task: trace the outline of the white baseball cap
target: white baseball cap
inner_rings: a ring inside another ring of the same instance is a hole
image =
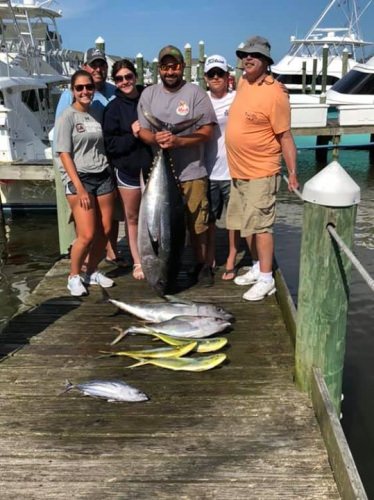
[[[214,68],[219,68],[226,72],[228,71],[228,67],[226,59],[223,56],[219,55],[214,55],[207,57],[207,58],[205,62],[204,71],[206,73],[210,70]]]

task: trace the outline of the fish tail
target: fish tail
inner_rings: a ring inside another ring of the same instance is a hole
[[[113,329],[111,330],[115,330],[120,332],[118,336],[110,343],[110,345],[114,345],[124,338],[129,332],[130,329],[124,330],[119,327],[120,326],[115,326],[111,328]]]
[[[105,303],[109,301],[110,297],[110,296],[106,290],[102,287],[99,288],[101,288],[102,298],[101,302]]]
[[[66,378],[65,385],[65,389],[59,394],[61,395],[69,391],[74,388],[74,384],[73,384],[67,379]]]
[[[137,358],[135,357],[133,358],[137,360],[137,362],[125,368],[132,368],[144,365],[149,363],[149,360],[143,358]]]
[[[95,359],[100,359],[114,356],[116,354],[110,351],[98,351],[102,354],[101,355],[96,357]]]

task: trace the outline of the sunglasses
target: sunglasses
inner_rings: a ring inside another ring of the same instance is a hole
[[[131,81],[134,79],[134,75],[132,73],[128,73],[124,75],[117,75],[114,77],[114,81],[115,83],[119,83],[125,81]]]
[[[238,52],[238,56],[240,59],[244,59],[248,57],[256,59],[264,59],[265,57],[263,54],[259,53],[254,53]]]
[[[167,71],[170,69],[174,71],[176,71],[180,70],[182,66],[181,63],[172,63],[170,64],[160,64],[159,67],[161,71]]]
[[[78,84],[74,86],[74,90],[78,92],[82,92],[85,88],[88,91],[94,91],[95,89],[95,85],[91,83],[87,84]]]
[[[208,79],[213,79],[214,77],[223,78],[226,74],[226,73],[223,69],[217,68],[213,68],[206,73]]]

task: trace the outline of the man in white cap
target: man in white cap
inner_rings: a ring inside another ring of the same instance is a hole
[[[270,53],[270,44],[264,37],[254,36],[235,52],[243,62],[243,75],[239,81],[236,96],[231,106],[226,131],[226,144],[230,173],[233,180],[227,214],[227,227],[231,229],[239,229],[242,237],[246,238],[249,248],[253,250],[254,242],[257,255],[252,252],[253,265],[248,272],[235,278],[235,283],[239,285],[253,285],[242,297],[247,300],[254,301],[260,300],[276,291],[272,271],[274,243],[273,238],[273,227],[275,220],[275,202],[280,183],[281,156],[283,156],[289,174],[289,190],[299,187],[296,172],[296,148],[290,129],[290,106],[288,97],[280,85],[269,73],[268,68],[273,62]]]
[[[224,205],[227,209],[230,192],[231,178],[228,167],[225,143],[225,131],[229,108],[235,96],[235,91],[228,92],[229,80],[229,73],[226,59],[220,55],[212,55],[206,58],[204,69],[204,77],[209,89],[208,93],[217,117],[218,127],[214,127],[213,138],[205,144],[205,164],[208,172],[209,180],[210,216],[208,234],[208,257],[211,267],[215,262],[215,233],[216,221],[221,217]],[[236,259],[239,242],[239,231],[229,230],[229,252],[225,265],[225,270],[222,276],[222,280],[233,280],[236,275]]]

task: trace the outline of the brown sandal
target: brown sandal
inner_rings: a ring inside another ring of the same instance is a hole
[[[133,265],[133,270],[132,274],[135,279],[140,280],[145,279],[144,272],[143,274],[142,268],[140,263]]]

